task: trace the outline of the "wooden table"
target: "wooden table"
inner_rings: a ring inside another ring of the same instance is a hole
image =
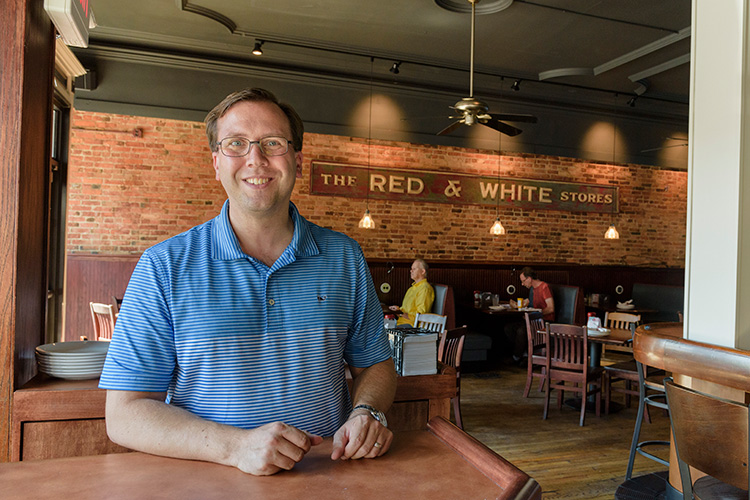
[[[605,335],[600,335],[598,331],[595,336],[589,336],[589,352],[590,358],[589,362],[590,366],[595,367],[601,366],[601,359],[602,345],[609,345],[624,346],[631,342],[633,334],[630,329],[625,329],[611,328],[609,333]]]
[[[106,391],[98,388],[98,379],[76,381],[59,379],[40,374],[13,394],[13,409],[11,427],[11,460],[45,459],[120,452],[128,450],[113,443],[107,438],[104,419]],[[395,399],[391,409],[386,413],[390,426],[394,431],[423,430],[427,428],[427,422],[437,416],[450,417],[450,398],[455,397],[457,389],[455,368],[440,364],[438,374],[398,377]]]
[[[441,418],[430,421],[430,431],[397,432],[389,453],[377,459],[338,461],[330,460],[331,438],[313,448],[293,470],[263,477],[251,476],[231,467],[204,462],[174,459],[139,453],[129,453],[0,464],[0,489],[4,500],[73,498],[77,500],[158,499],[251,499],[256,500],[279,499],[424,499],[541,499],[541,488],[534,480],[467,434]]]

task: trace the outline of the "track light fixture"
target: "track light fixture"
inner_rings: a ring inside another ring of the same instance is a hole
[[[253,50],[252,49],[252,54],[258,56],[263,55],[262,46],[265,42],[262,40],[256,40]]]
[[[395,74],[399,74],[399,67],[401,63],[402,62],[394,62],[392,66],[389,70],[391,73]]]
[[[519,91],[520,89],[520,84],[521,80],[519,79],[518,79],[512,84],[511,89],[511,90],[515,91]]]
[[[637,97],[632,97],[627,103],[628,106],[631,107],[635,107],[636,103]]]

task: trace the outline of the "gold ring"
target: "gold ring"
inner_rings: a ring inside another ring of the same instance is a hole
[[[381,444],[377,442],[375,442],[374,445],[375,448],[380,448],[381,446]]]

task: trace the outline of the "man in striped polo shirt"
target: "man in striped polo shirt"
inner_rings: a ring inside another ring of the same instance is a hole
[[[216,177],[229,196],[218,217],[146,250],[134,270],[123,301],[99,387],[107,389],[106,421],[110,439],[128,448],[173,457],[210,461],[234,466],[246,472],[265,475],[292,468],[322,437],[333,436],[332,459],[374,458],[386,452],[393,440],[383,414],[391,405],[395,391],[396,377],[387,338],[384,333],[381,308],[360,246],[351,238],[308,222],[290,201],[296,178],[302,176],[303,123],[295,111],[264,89],[248,89],[229,95],[207,115],[206,125]],[[350,395],[344,374],[347,363],[354,380]]]

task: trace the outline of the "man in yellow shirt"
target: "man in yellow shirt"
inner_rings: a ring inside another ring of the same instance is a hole
[[[426,278],[428,269],[427,263],[421,259],[416,259],[411,266],[410,274],[411,278],[414,282],[404,296],[403,302],[400,308],[394,305],[390,306],[389,309],[397,312],[399,317],[396,325],[412,325],[416,313],[426,313],[430,312],[434,301],[435,295],[433,287],[429,284]]]

